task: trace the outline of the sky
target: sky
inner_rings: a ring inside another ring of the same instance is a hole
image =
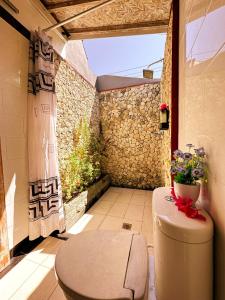
[[[150,35],[141,35],[122,37],[105,38],[85,40],[83,42],[90,66],[93,72],[97,75],[102,75],[116,73],[112,75],[135,77],[142,77],[143,67],[139,66],[146,66],[155,61],[163,58],[166,36],[165,34],[152,34]],[[161,78],[162,63],[152,65],[151,69],[155,70],[154,74],[154,78]]]

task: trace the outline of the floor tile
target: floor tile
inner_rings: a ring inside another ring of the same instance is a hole
[[[142,205],[129,205],[129,206],[125,215],[126,220],[127,219],[130,219],[136,221],[142,221],[143,217],[144,206]]]
[[[151,192],[149,193],[148,193],[144,196],[146,196],[145,206],[152,206],[152,192]]]
[[[62,243],[63,241],[53,237],[48,237],[42,242],[31,252],[27,255],[26,255],[25,259],[28,260],[41,264],[45,259],[47,259],[49,254],[55,254]]]
[[[13,296],[11,299],[14,300],[21,300],[25,299],[34,300],[47,300],[50,296],[57,285],[57,280],[54,271],[49,269],[42,266],[39,266],[37,270],[30,276]]]
[[[103,221],[105,217],[106,216],[102,215],[94,213],[95,214],[90,214],[88,215],[92,217],[89,223],[85,226],[84,231],[93,230],[97,230]]]
[[[116,199],[116,203],[121,204],[129,204],[131,200],[132,196],[132,194],[125,194],[121,193],[121,195],[120,193]]]
[[[119,193],[124,191],[124,188],[116,187],[110,187],[108,190],[108,192],[115,192]]]
[[[120,194],[121,193],[112,192],[108,192],[108,193],[103,195],[98,201],[99,202],[111,201],[115,202],[117,198]]]
[[[153,223],[152,219],[151,208],[149,207],[145,207],[144,211],[144,215],[142,225],[141,231],[144,236],[145,236],[147,244],[149,245],[153,245]]]
[[[50,269],[54,268],[55,262],[55,260],[56,254],[51,254],[53,255],[48,255],[48,257],[43,261],[41,265],[49,269]]]
[[[145,190],[135,189],[133,191],[133,195],[146,195],[146,191]]]
[[[66,298],[60,286],[58,284],[57,286],[51,295],[48,299],[51,300],[66,300]]]
[[[151,224],[153,219],[152,214],[152,210],[151,206],[146,206],[144,207],[143,222],[151,222]]]
[[[123,218],[119,218],[110,216],[106,216],[106,217],[103,222],[100,226],[99,229],[102,230],[122,230]]]
[[[96,230],[102,222],[105,217],[105,215],[96,213],[93,211],[89,210],[88,212],[84,214],[76,224],[72,226],[68,232],[69,233],[73,234],[77,234],[83,231],[92,230]]]
[[[118,217],[122,217],[120,218],[124,217],[125,214],[128,208],[128,204],[118,204],[120,203],[116,204],[118,203],[114,204],[110,210],[109,209],[108,215],[111,216]]]
[[[142,225],[141,232],[144,236],[146,240],[148,246],[153,246],[153,232],[151,224],[143,222]]]
[[[134,194],[131,199],[130,204],[133,205],[142,205],[144,206],[147,200],[147,197],[144,195],[136,195]]]
[[[87,212],[91,213],[106,214],[108,213],[110,209],[113,205],[113,202],[102,202],[98,203],[98,202]]]
[[[1,300],[8,300],[16,291],[33,273],[39,266],[39,265],[31,261],[29,261],[24,259],[16,265],[13,269],[2,278],[0,282]]]

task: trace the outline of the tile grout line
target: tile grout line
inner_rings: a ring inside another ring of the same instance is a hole
[[[38,266],[33,270],[32,274],[29,274],[27,278],[26,276],[26,278],[22,283],[8,299],[10,300],[21,288],[24,284],[30,277],[30,275],[31,277],[33,273],[37,270],[40,265],[39,266],[36,262],[35,264]],[[33,260],[32,263],[34,263]]]

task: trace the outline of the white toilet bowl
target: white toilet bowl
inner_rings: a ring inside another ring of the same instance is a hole
[[[105,231],[97,230],[95,231],[89,231],[81,233],[72,237],[61,247],[56,256],[55,268],[59,283],[67,299],[77,299],[81,300],[96,299],[107,300],[111,299],[116,300],[130,300],[135,299],[139,300],[146,299],[148,276],[148,254],[146,242],[142,235],[123,231]]]

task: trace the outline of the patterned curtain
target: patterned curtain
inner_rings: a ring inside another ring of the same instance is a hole
[[[32,34],[30,43],[29,62],[28,89],[28,149],[29,171],[29,235],[30,241],[40,236],[46,237],[55,230],[64,231],[64,220],[61,188],[59,176],[58,165],[56,137],[56,104],[54,80],[54,55],[53,48],[51,44],[51,38],[47,36],[44,32],[39,31]]]

